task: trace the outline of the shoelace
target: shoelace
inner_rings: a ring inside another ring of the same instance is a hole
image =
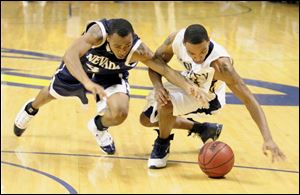
[[[30,115],[25,112],[27,111],[23,111],[21,114],[21,117],[18,117],[17,122],[16,120],[16,124],[19,128],[23,129],[26,128],[29,121],[33,116]]]

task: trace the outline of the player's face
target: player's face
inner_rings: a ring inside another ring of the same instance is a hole
[[[133,40],[132,32],[131,34],[130,32],[127,36],[123,37],[120,36],[116,33],[113,34],[108,36],[107,40],[111,49],[115,56],[119,59],[124,59],[129,52],[132,46]]]
[[[199,64],[203,63],[204,60],[209,50],[209,41],[204,41],[202,42],[197,44],[193,44],[188,42],[184,43],[185,46],[188,54],[193,60],[195,63]]]

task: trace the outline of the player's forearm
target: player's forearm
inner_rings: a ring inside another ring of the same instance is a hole
[[[166,66],[165,77],[168,81],[177,86],[186,91],[191,84],[192,86],[191,82],[188,81],[184,76],[180,74],[181,73],[177,71],[173,69],[172,69],[168,66]]]
[[[158,73],[152,70],[153,69],[148,69],[148,73],[151,81],[154,87],[155,88],[159,88],[163,87],[162,80],[162,76]],[[172,56],[167,56],[163,55],[163,54],[160,50],[159,48],[155,53],[154,57],[158,62],[159,60],[162,64],[166,64],[170,61],[171,57]]]
[[[73,76],[84,85],[89,82],[90,82],[90,80],[87,75],[83,69],[82,65],[79,58],[79,53],[78,56],[75,52],[69,51],[67,51],[63,58],[64,61],[66,65],[68,70],[69,70],[72,75]]]
[[[163,87],[162,80],[162,78],[160,74],[156,72],[149,68],[148,69],[148,74],[151,81],[154,87],[154,88],[158,88]]]
[[[164,76],[168,81],[177,86],[181,88],[186,91],[188,90],[188,87],[192,84],[187,81],[184,76],[183,76],[178,72],[168,66],[162,59],[155,57],[154,57],[149,60],[143,61],[141,61],[156,72],[162,76]]]
[[[261,107],[258,102],[254,99],[245,104],[247,108],[250,113],[251,116],[259,128],[264,140],[265,141],[272,140],[272,137],[270,132],[269,129],[265,115]]]

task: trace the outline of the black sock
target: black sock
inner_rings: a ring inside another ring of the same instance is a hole
[[[36,109],[32,107],[32,102],[31,102],[27,104],[25,108],[25,111],[30,115],[36,115],[39,109]]]
[[[170,143],[170,141],[174,139],[174,134],[171,134],[168,136],[169,137],[164,139],[159,137],[159,134],[156,140],[157,143],[165,145],[164,144]]]
[[[157,141],[159,144],[165,144],[170,142],[169,138],[163,139],[159,137],[158,136]]]
[[[106,130],[108,127],[106,127],[102,124],[101,119],[102,117],[99,115],[97,115],[94,119],[97,129],[100,131]]]

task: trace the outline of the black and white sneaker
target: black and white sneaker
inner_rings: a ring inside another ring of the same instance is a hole
[[[157,169],[166,167],[169,154],[170,150],[170,140],[173,140],[174,136],[174,134],[172,134],[166,139],[162,139],[158,136],[154,143],[152,152],[150,157],[148,160],[148,167],[151,169]]]
[[[99,130],[98,130],[96,125],[95,122],[94,118],[88,122],[88,128],[90,131],[94,136],[99,146],[104,153],[109,154],[114,154],[116,149],[115,148],[114,142],[112,137],[108,131],[107,129]]]
[[[207,123],[209,122],[201,123],[197,122],[190,118],[187,119],[190,120],[194,122],[194,125],[192,129],[190,130],[189,131],[188,136],[189,136],[193,133],[194,133],[200,137],[204,144],[210,138],[214,141],[216,141],[219,137],[221,133],[223,126],[222,124],[214,123]]]
[[[19,137],[20,136],[21,136],[29,125],[30,122],[37,113],[38,111],[38,109],[33,109],[31,106],[31,104],[34,99],[31,99],[23,105],[23,106],[17,115],[15,119],[14,126],[14,134]]]

